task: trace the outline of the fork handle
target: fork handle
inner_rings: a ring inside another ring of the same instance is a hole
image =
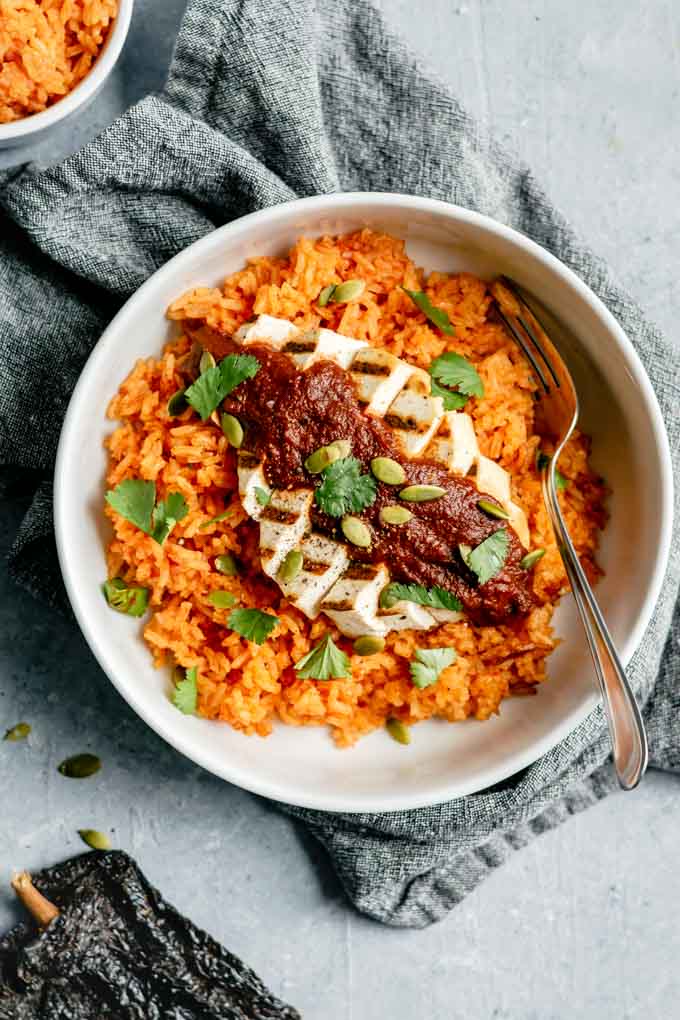
[[[635,788],[644,774],[648,760],[647,740],[641,714],[603,617],[570,538],[559,507],[554,474],[557,457],[555,455],[542,471],[543,494],[574,597],[586,634],[604,704],[612,745],[614,766],[620,786],[627,791]]]

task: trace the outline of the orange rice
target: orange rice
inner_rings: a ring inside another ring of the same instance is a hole
[[[0,123],[7,123],[44,110],[70,92],[89,72],[107,37],[110,26],[118,12],[118,0],[0,0]]]
[[[394,716],[409,724],[435,716],[451,721],[489,718],[505,696],[532,693],[545,678],[546,659],[556,643],[551,627],[553,607],[568,585],[542,500],[534,459],[541,439],[534,429],[533,379],[523,357],[501,327],[487,318],[490,296],[485,282],[467,273],[425,275],[407,258],[403,240],[365,230],[339,238],[300,239],[287,258],[254,258],[219,289],[200,288],[182,296],[168,309],[171,320],[197,319],[230,332],[255,315],[265,313],[291,320],[303,328],[320,325],[369,342],[424,368],[445,350],[456,350],[474,363],[485,384],[485,397],[468,401],[481,450],[511,473],[514,498],[527,512],[534,546],[548,549],[532,575],[538,605],[529,615],[502,626],[477,627],[463,621],[428,631],[388,634],[384,651],[368,658],[352,655],[352,646],[323,615],[309,622],[259,570],[258,525],[246,517],[239,500],[234,455],[219,429],[188,411],[170,420],[165,404],[181,384],[176,362],[191,346],[185,334],[170,342],[159,360],[139,361],[110,404],[108,415],[123,422],[107,441],[110,463],[107,480],[111,488],[128,476],[155,480],[160,497],[173,490],[182,492],[190,509],[162,547],[106,506],[115,534],[108,552],[109,574],[151,589],[151,617],[142,629],[157,666],[198,667],[199,713],[249,734],[268,735],[276,718],[293,725],[329,725],[339,746],[347,746]],[[570,482],[560,499],[572,537],[591,580],[600,573],[594,559],[600,529],[605,524],[605,486],[588,466],[589,439],[576,433],[560,459],[560,469]],[[271,610],[281,622],[263,646],[250,643],[226,627],[227,611],[214,608],[206,596],[216,588],[232,592],[242,605]],[[292,667],[328,630],[351,657],[351,678],[324,682],[298,679]],[[420,690],[411,683],[408,666],[416,647],[455,647],[458,657],[433,686]],[[457,334],[449,339],[434,330],[398,286],[427,290],[433,303],[448,313]],[[356,303],[319,308],[314,301],[325,285],[353,278],[365,279],[368,287]],[[215,557],[229,551],[245,566],[239,578],[228,578],[214,570]],[[232,511],[226,521],[206,524],[227,507]]]

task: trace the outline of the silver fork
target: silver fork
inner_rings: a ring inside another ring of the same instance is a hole
[[[543,496],[585,632],[603,699],[612,744],[614,765],[621,788],[631,790],[638,784],[647,767],[648,751],[645,730],[639,709],[603,617],[571,541],[558,504],[555,473],[557,461],[577,422],[579,411],[577,395],[570,373],[551,340],[513,282],[506,277],[500,277],[491,287],[498,314],[532,366],[539,388],[536,408],[539,427],[551,435],[555,443],[554,454],[542,464],[541,475]]]

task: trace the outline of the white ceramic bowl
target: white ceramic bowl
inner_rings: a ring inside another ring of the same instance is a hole
[[[60,100],[42,112],[5,124],[0,124],[0,149],[7,148],[37,140],[76,111],[81,110],[91,102],[104,84],[116,63],[128,33],[133,7],[134,0],[119,0],[119,11],[107,39],[91,70],[75,88]]]
[[[582,721],[597,701],[593,671],[572,600],[564,599],[555,616],[557,632],[565,640],[549,660],[550,678],[535,698],[506,700],[499,716],[483,723],[471,720],[453,725],[433,720],[414,727],[409,748],[394,743],[383,730],[369,735],[351,750],[337,751],[326,730],[278,726],[269,738],[246,737],[225,726],[180,714],[167,700],[168,677],[152,668],[138,621],[109,611],[98,589],[106,573],[104,549],[111,533],[102,512],[106,461],[102,440],[113,426],[104,417],[109,400],[138,357],[156,356],[174,328],[164,317],[166,306],[186,289],[198,285],[216,286],[250,256],[284,254],[299,236],[342,232],[362,226],[378,227],[405,238],[409,254],[426,269],[467,270],[488,277],[505,272],[538,297],[560,324],[553,327],[573,372],[582,402],[582,426],[593,436],[593,462],[612,486],[611,520],[603,539],[600,559],[607,573],[597,594],[624,662],[629,661],[651,616],[665,570],[671,534],[672,475],[666,434],[653,390],[631,344],[607,309],[571,271],[526,237],[484,216],[441,202],[391,194],[343,194],[304,199],[254,213],[214,232],[174,258],[139,289],[110,324],[90,357],[72,397],[60,441],[55,480],[55,523],[58,548],[67,590],[84,635],[109,678],[139,715],[174,747],[210,771],[242,787],[288,803],[336,811],[395,810],[435,803],[483,789],[537,760]]]

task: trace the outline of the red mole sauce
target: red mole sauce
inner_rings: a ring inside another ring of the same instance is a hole
[[[532,607],[531,574],[518,565],[526,553],[513,529],[504,521],[489,517],[476,506],[481,496],[471,480],[451,475],[445,467],[425,459],[406,459],[398,437],[382,419],[367,415],[357,399],[351,375],[331,361],[320,360],[303,372],[297,369],[292,359],[264,344],[248,344],[247,352],[257,358],[261,366],[255,377],[240,384],[223,402],[223,409],[239,418],[246,431],[245,447],[264,460],[265,477],[273,488],[317,487],[321,479],[306,472],[303,462],[312,452],[339,439],[351,440],[353,455],[368,473],[372,457],[387,456],[403,464],[408,484],[435,484],[447,490],[442,498],[420,503],[405,503],[397,498],[401,487],[378,483],[376,501],[358,516],[370,526],[374,541],[369,549],[352,548],[353,559],[386,563],[392,580],[444,588],[459,598],[467,614],[476,622],[501,622],[514,613],[527,613]],[[459,544],[475,547],[501,527],[505,528],[510,539],[507,557],[502,571],[482,586],[460,557]],[[205,327],[193,330],[188,322],[189,334],[218,359],[242,349],[229,338]],[[404,525],[384,525],[378,517],[382,507],[401,502],[414,516]],[[344,543],[338,520],[325,515],[314,503],[313,521],[316,528]]]

